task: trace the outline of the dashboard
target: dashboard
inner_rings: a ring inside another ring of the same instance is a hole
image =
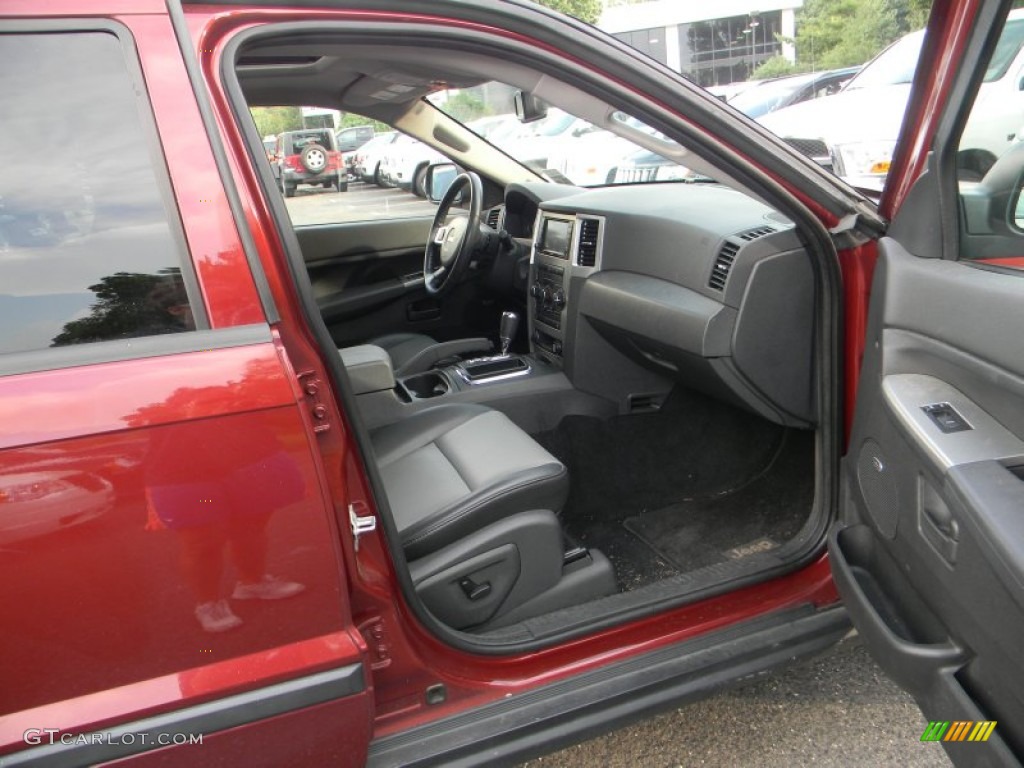
[[[586,189],[549,183],[511,184],[505,192],[503,228],[531,248],[528,309],[532,353],[563,369],[577,388],[611,397],[627,411],[634,402],[645,402],[677,381],[758,413],[776,423],[807,427],[815,421],[813,348],[815,292],[813,267],[791,221],[771,208],[735,190],[715,183],[626,185]]]

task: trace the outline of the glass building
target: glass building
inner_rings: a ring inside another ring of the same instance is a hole
[[[756,67],[775,56],[782,55],[793,61],[794,51],[786,39],[795,35],[795,11],[804,0],[786,0],[770,3],[747,0],[721,0],[713,5],[689,0],[653,0],[649,2],[615,5],[605,9],[598,26],[624,42],[658,60],[702,86],[721,85],[748,79]]]

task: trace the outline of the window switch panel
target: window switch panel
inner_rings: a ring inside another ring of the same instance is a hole
[[[969,430],[973,429],[963,417],[951,404],[943,402],[922,406],[922,409],[942,432],[947,434]]]

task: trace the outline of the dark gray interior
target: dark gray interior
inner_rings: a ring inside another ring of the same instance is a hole
[[[422,254],[430,228],[424,220],[300,227],[296,232],[321,314],[347,364],[361,422],[370,433],[370,448],[414,587],[427,609],[445,624],[493,647],[564,634],[721,591],[797,566],[820,545],[829,508],[818,492],[820,441],[815,349],[818,301],[813,259],[792,221],[740,189],[716,182],[657,184],[585,189],[540,181],[499,185],[487,178],[481,224],[508,239],[505,252],[476,261],[473,275],[442,300],[422,294]],[[434,49],[334,44],[325,39],[263,42],[243,55],[238,76],[251,104],[328,104],[401,125],[437,82],[466,86],[494,77],[525,86],[542,78],[538,71],[478,54],[459,59]],[[507,356],[486,352],[476,342],[484,335],[496,346],[500,311],[516,311],[522,319]],[[435,114],[429,143],[473,156],[459,126]],[[568,88],[568,98],[584,112],[597,104]]]
[[[1024,471],[1024,339],[1019,332],[1024,316],[1019,279],[964,263],[912,256],[896,240],[882,240],[872,293],[872,308],[854,430],[844,468],[845,524],[832,532],[830,548],[840,592],[864,638],[888,673],[915,696],[927,717],[945,720],[999,721],[995,734],[984,744],[945,744],[954,759],[959,751],[970,764],[1016,765],[1008,747],[1020,754],[1024,743],[1024,702],[1018,642],[1024,631]]]

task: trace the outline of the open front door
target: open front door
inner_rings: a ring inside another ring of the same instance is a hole
[[[843,520],[832,529],[828,548],[837,586],[856,626],[883,669],[916,698],[930,723],[921,740],[941,742],[957,766],[1018,765],[1024,755],[1024,270],[1024,214],[1017,205],[1024,179],[1024,158],[1016,132],[1024,123],[1023,16],[967,3],[968,9],[935,9],[928,35],[934,46],[925,50],[901,143],[932,149],[923,174],[912,183],[904,183],[915,159],[908,150],[897,160],[883,206],[895,211],[888,236],[879,243],[854,423],[843,465]],[[998,122],[991,110],[1005,111],[1009,99],[1015,106],[1015,131],[993,139],[990,156],[973,176],[963,154],[978,132]],[[940,62],[942,51],[956,50],[957,34],[966,37],[961,60]],[[1013,86],[995,95],[988,86],[1004,75]],[[958,32],[952,16],[959,16],[973,32]]]

